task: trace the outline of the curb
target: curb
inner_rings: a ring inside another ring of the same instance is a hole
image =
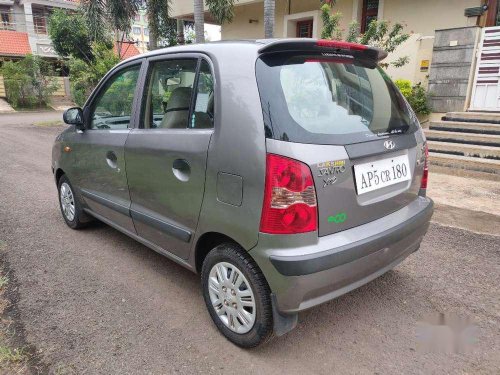
[[[435,209],[431,221],[445,226],[458,228],[481,234],[500,236],[500,216],[481,211],[477,211],[441,204],[435,202]]]

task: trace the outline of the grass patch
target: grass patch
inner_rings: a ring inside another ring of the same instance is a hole
[[[9,280],[8,276],[0,276],[0,289],[2,289],[8,284]]]
[[[65,125],[63,124],[65,123],[61,120],[54,120],[52,121],[44,121],[36,122],[33,124],[34,126],[45,127],[53,127]]]
[[[0,374],[9,374],[26,375],[31,374],[30,365],[32,357],[29,347],[24,347],[22,341],[16,340],[16,329],[11,316],[6,314],[6,309],[11,306],[11,301],[6,297],[7,287],[11,281],[9,277],[9,272],[2,260],[0,260]],[[6,249],[7,242],[0,240],[0,250],[3,246]]]
[[[4,364],[7,363],[18,363],[26,360],[27,358],[26,354],[25,354],[23,349],[12,349],[6,346],[0,346],[0,363]]]

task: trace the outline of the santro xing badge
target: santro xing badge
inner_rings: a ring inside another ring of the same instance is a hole
[[[327,186],[332,185],[337,181],[338,175],[343,174],[346,170],[345,160],[337,160],[335,161],[330,161],[322,162],[317,164],[318,170],[318,177],[323,177],[323,189]]]

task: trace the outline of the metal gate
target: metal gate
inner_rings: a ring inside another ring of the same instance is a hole
[[[487,27],[482,30],[481,41],[479,49],[473,88],[470,109],[472,110],[495,111],[500,111],[500,27]]]

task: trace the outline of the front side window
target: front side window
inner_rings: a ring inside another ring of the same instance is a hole
[[[198,59],[179,59],[165,61],[153,62],[149,70],[147,82],[143,97],[143,111],[141,127],[148,129],[163,128],[172,129],[205,128],[212,126],[213,112],[213,82],[210,68],[206,62],[202,62],[198,79],[196,75],[198,63]],[[193,89],[196,95],[191,120],[189,119],[193,97]]]
[[[137,84],[140,68],[140,64],[132,67],[126,68],[117,73],[107,81],[94,102],[92,107],[90,129],[127,129],[130,123],[133,104],[134,95]]]

